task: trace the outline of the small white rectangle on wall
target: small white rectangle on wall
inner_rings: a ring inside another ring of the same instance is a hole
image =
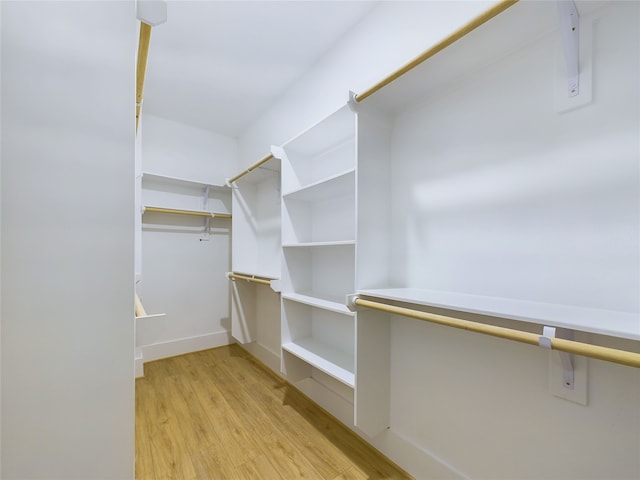
[[[569,82],[564,51],[559,36],[556,49],[554,85],[554,100],[555,110],[559,113],[570,111],[583,106],[590,104],[592,100],[592,78],[593,56],[593,30],[594,18],[586,18],[581,21],[580,29],[579,50],[579,90],[577,95],[571,96],[568,86]]]

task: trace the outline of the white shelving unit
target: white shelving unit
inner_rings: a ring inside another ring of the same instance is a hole
[[[288,142],[283,146],[282,173],[282,371],[299,388],[321,405],[349,425],[353,424],[353,391],[355,384],[355,315],[345,307],[344,298],[355,285],[355,221],[356,209],[355,186],[356,178],[355,115],[345,106]]]
[[[232,184],[233,217],[232,226],[232,272],[243,275],[276,281],[280,278],[281,234],[280,226],[281,220],[280,159],[272,158],[268,162],[245,175]],[[237,280],[232,282],[231,317],[232,336],[251,353],[275,370],[279,371],[281,346],[280,325],[280,295],[269,286]]]
[[[639,283],[640,275],[640,217],[638,213],[638,114],[618,92],[618,87],[637,93],[637,42],[631,34],[633,21],[623,19],[637,14],[637,8],[622,3],[582,5],[580,96],[567,101],[567,84],[555,5],[539,2],[521,2],[357,106],[358,138],[356,280],[357,292],[375,301],[398,302],[419,310],[448,309],[452,316],[475,314],[517,322],[562,327],[576,331],[640,341]],[[393,316],[364,309],[357,314],[357,333],[355,425],[372,437],[391,425],[390,380],[394,377],[399,386],[412,384],[390,365]],[[392,413],[404,424],[411,424],[410,413],[397,410]],[[617,60],[605,53],[615,45],[625,45]],[[629,79],[623,88],[615,78]],[[401,434],[411,437],[419,433],[408,431]],[[597,23],[598,35],[592,33]]]
[[[150,206],[166,209],[218,213],[228,216],[231,212],[230,188],[222,185],[210,185],[196,181],[144,172],[142,176],[142,207]],[[165,215],[157,213],[153,215]]]

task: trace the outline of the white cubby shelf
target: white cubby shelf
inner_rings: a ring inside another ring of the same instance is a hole
[[[289,342],[282,345],[283,350],[288,352],[335,379],[352,388],[354,387],[355,381],[353,356],[344,353],[318,341],[310,337],[298,339],[294,342]]]
[[[353,316],[355,314],[346,307],[344,300],[345,296],[316,294],[311,292],[309,293],[300,292],[300,293],[283,293],[281,298],[309,305],[347,315]]]

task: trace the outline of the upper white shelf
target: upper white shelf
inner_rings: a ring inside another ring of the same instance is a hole
[[[446,48],[446,50],[434,56],[386,86],[364,101],[361,105],[371,105],[377,110],[391,113],[402,110],[419,98],[422,103],[431,91],[442,96],[442,86],[455,84],[459,78],[477,70],[521,49],[525,45],[558,31],[559,27],[557,2],[535,1],[521,1],[508,9]],[[577,0],[581,19],[607,4],[613,4],[617,2],[589,1]]]
[[[347,195],[353,193],[355,186],[355,169],[351,168],[324,179],[320,180],[301,188],[282,194],[285,200],[291,199],[310,202],[315,201],[330,199]]]
[[[339,241],[330,241],[312,242],[298,243],[294,243],[282,244],[283,248],[302,247],[315,247],[338,246],[344,246],[355,245],[355,240],[341,240]]]
[[[359,290],[358,293],[364,296],[479,314],[520,321],[630,339],[640,340],[640,315],[626,312],[586,308],[566,305],[552,304],[496,297],[492,297],[412,288],[390,288],[388,289],[371,289]]]
[[[208,184],[200,181],[163,175],[149,172],[143,172],[142,179],[143,177],[143,182],[151,182],[157,184],[164,184],[168,186],[172,186],[179,185],[186,188],[203,188],[207,186],[217,188],[228,189],[229,187],[223,184]]]
[[[321,120],[317,123],[290,140],[286,142],[283,146],[288,155],[293,154],[302,155],[306,157],[312,157],[324,152],[329,148],[343,143],[354,137],[355,133],[355,116],[349,109],[347,105]]]

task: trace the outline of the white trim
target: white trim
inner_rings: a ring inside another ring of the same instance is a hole
[[[221,346],[228,345],[234,342],[229,331],[225,331],[184,338],[142,346],[142,351],[144,363],[156,360]]]

